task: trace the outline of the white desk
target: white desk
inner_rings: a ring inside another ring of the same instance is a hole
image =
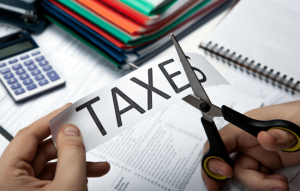
[[[0,158],[2,154],[6,147],[8,146],[9,142],[5,137],[0,134]]]
[[[15,104],[2,85],[0,88],[0,124],[5,128],[14,136],[21,128],[25,127],[37,119],[68,102],[73,102],[86,95],[127,74],[130,71],[119,71],[116,67],[109,63],[99,55],[68,34],[57,26],[52,25],[42,34],[33,36],[37,42],[46,53],[58,69],[67,82],[66,87],[41,96],[23,104]],[[179,42],[182,48],[186,52],[193,52],[202,54],[202,52],[198,47],[200,43],[205,37],[222,19],[227,12],[224,12],[190,34],[181,40]],[[203,190],[206,188],[201,187],[200,167],[199,166],[187,185],[185,190],[191,191],[196,189]],[[175,53],[175,48],[171,46],[144,64],[147,64],[158,58],[166,55]],[[213,65],[222,73],[228,70],[227,66],[212,62]],[[0,25],[0,36],[5,33],[12,31]],[[81,63],[88,63],[83,67]]]
[[[51,25],[42,34],[33,36],[36,41],[45,52],[62,75],[66,80],[66,87],[54,91],[46,94],[22,104],[15,104],[2,85],[0,88],[0,123],[10,134],[15,135],[21,129],[55,109],[69,102],[73,102],[86,95],[125,75],[131,71],[121,71],[93,51],[71,36],[57,26]],[[200,42],[205,36],[224,15],[223,13],[180,41],[181,46],[185,52],[201,52],[198,48]],[[172,46],[150,60],[146,64],[160,57],[170,54],[174,54],[175,50]],[[0,37],[15,30],[0,25]],[[198,182],[199,176],[196,176],[195,181],[191,181],[186,190],[193,190],[196,184],[199,189]],[[195,174],[199,175],[200,170],[198,168]]]
[[[0,89],[0,123],[10,134],[15,135],[21,129],[32,123],[34,121],[68,102],[73,102],[86,95],[129,73],[131,71],[121,71],[102,57],[90,49],[61,29],[57,26],[52,24],[40,35],[33,35],[33,37],[49,58],[61,74],[66,81],[66,87],[54,91],[43,95],[39,97],[21,104],[16,104],[1,84]],[[224,15],[224,13],[212,20],[183,39],[179,41],[182,47],[185,52],[201,52],[198,47],[201,41],[220,20]],[[145,63],[146,64],[158,58],[166,55],[175,53],[175,48],[172,46]],[[0,37],[13,32],[17,30],[0,24]],[[217,66],[221,70],[223,65]]]

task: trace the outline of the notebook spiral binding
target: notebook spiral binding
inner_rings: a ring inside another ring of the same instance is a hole
[[[245,69],[247,73],[251,74],[267,81],[268,83],[270,80],[273,85],[277,85],[280,89],[284,87],[286,91],[290,91],[293,95],[295,92],[300,93],[300,83],[299,81],[295,82],[293,78],[289,78],[285,75],[280,75],[280,72],[276,72],[272,69],[268,69],[267,66],[263,66],[259,63],[257,63],[253,60],[249,60],[248,58],[224,48],[224,47],[210,41],[206,45],[201,43],[199,47],[203,49],[205,54],[210,56],[214,58],[215,57],[230,65],[232,65],[237,68],[239,67],[241,70]]]

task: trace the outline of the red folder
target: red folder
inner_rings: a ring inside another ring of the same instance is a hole
[[[119,12],[125,16],[132,19],[137,22],[138,22],[145,27],[147,31],[149,27],[153,30],[154,27],[156,27],[161,24],[167,22],[176,16],[189,7],[195,3],[196,3],[196,0],[187,0],[185,4],[178,9],[176,11],[164,18],[162,18],[158,15],[147,16],[137,11],[131,7],[124,3],[119,0],[98,0],[96,1],[104,3],[106,4],[112,8]]]
[[[122,29],[130,34],[134,36],[141,35],[139,34],[143,31],[143,27],[139,24],[128,18],[123,16],[123,15],[104,4],[99,1],[93,0],[75,0],[80,3],[87,8],[112,24]]]
[[[127,45],[117,39],[95,25],[93,24],[89,21],[80,16],[73,11],[60,4],[60,3],[54,0],[49,0],[50,2],[68,14],[74,18],[90,28],[99,34],[107,39],[112,43],[118,47],[122,49],[131,49],[135,47],[136,46],[133,46]]]
[[[98,0],[98,2],[102,2],[112,7],[130,18],[131,18],[142,25],[146,26],[148,21],[152,19],[150,18],[154,18],[153,17],[149,17],[137,11],[124,3],[121,2],[117,0]]]

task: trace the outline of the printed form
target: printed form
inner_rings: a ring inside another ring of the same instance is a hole
[[[124,132],[94,149],[88,153],[87,158],[93,161],[108,161],[111,166],[111,171],[106,175],[100,178],[90,178],[88,185],[90,190],[118,190],[122,191],[131,190],[160,190],[175,191],[184,190],[189,180],[196,169],[200,171],[198,167],[202,156],[203,146],[207,139],[200,120],[202,113],[183,101],[179,102],[158,113],[132,128]],[[217,88],[211,87],[207,89],[207,93],[215,104],[219,106],[225,105],[243,113],[254,108],[261,107],[262,100],[252,98],[239,93],[231,87],[219,86]],[[197,184],[189,190],[205,190],[206,188],[200,175],[197,179]],[[228,123],[221,118],[216,118],[215,122],[219,129]],[[236,99],[230,99],[234,95],[238,95]],[[219,95],[222,91],[222,96]]]
[[[203,145],[206,140],[206,136],[200,122],[201,113],[183,102],[178,105],[173,105],[144,122],[115,138],[91,151],[88,155],[88,159],[99,161],[109,161],[111,165],[111,170],[108,174],[101,178],[89,179],[89,190],[134,190],[205,190],[206,188],[201,178],[199,162],[201,158]],[[106,60],[58,27],[54,25],[50,25],[43,34],[32,36],[36,41],[55,65],[55,66],[66,80],[66,87],[48,93],[22,104],[16,104],[1,84],[0,89],[0,123],[10,134],[14,135],[21,129],[27,126],[36,120],[68,102],[73,102],[86,95],[106,85],[128,73],[119,70]],[[244,111],[236,108],[240,103],[231,99],[227,98],[227,102],[221,102],[243,113],[251,108],[246,107]],[[0,36],[7,35],[17,31],[17,29],[1,25],[0,28]],[[236,188],[241,191],[242,186],[230,180],[229,182],[230,190]],[[217,126],[220,127],[226,123],[221,120],[216,120]],[[260,107],[260,104],[253,104],[253,108]],[[158,156],[163,156],[163,160],[157,160]],[[114,148],[119,148],[118,151],[112,152]],[[227,78],[231,84],[234,81]],[[143,157],[143,151],[148,153]]]

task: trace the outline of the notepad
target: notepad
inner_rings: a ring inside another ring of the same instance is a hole
[[[300,67],[299,66],[300,58],[299,49],[300,39],[299,35],[300,31],[300,27],[299,23],[300,17],[300,0],[283,1],[279,0],[242,0],[237,4],[229,14],[207,37],[201,44],[200,48],[205,49],[206,51],[218,56],[227,61],[245,69],[251,73],[258,74],[264,78],[277,83],[280,87],[284,86],[289,89],[300,91],[299,82]]]

